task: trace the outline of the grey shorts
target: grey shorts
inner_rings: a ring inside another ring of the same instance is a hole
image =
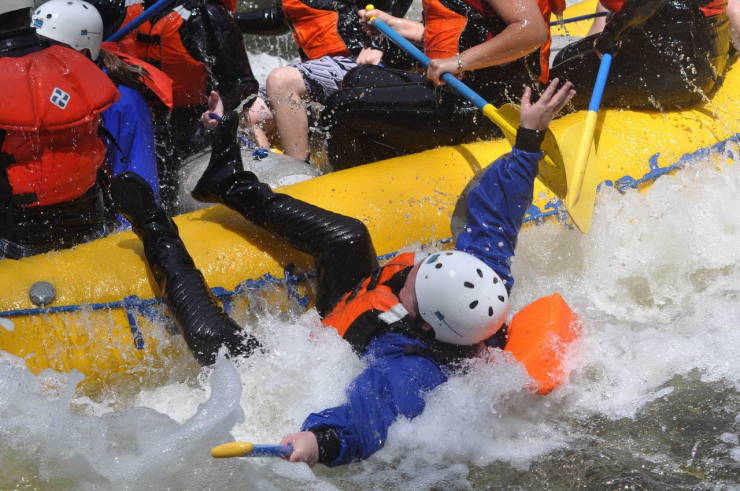
[[[324,104],[329,97],[341,88],[343,79],[348,71],[357,66],[356,59],[351,57],[337,56],[331,57],[327,55],[318,59],[311,60],[293,65],[302,75],[307,87],[310,98],[314,101]]]

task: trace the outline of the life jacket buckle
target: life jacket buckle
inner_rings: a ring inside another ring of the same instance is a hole
[[[140,32],[137,32],[136,36],[136,40],[141,43],[159,45],[161,44],[161,35],[152,35]]]

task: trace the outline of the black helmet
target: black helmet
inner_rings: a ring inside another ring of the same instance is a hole
[[[125,0],[85,0],[97,8],[103,20],[104,26],[104,33],[103,40],[107,39],[118,31],[125,17],[126,11]]]

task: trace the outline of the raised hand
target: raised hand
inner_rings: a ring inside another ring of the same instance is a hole
[[[571,82],[567,82],[558,88],[559,83],[559,79],[555,78],[550,83],[538,100],[534,103],[531,102],[532,92],[530,87],[525,88],[521,101],[521,110],[520,115],[522,127],[529,129],[543,131],[547,129],[551,121],[573,97],[575,95],[575,91]]]
[[[224,114],[224,107],[221,99],[219,95],[216,91],[211,91],[208,100],[208,109],[201,115],[200,122],[208,129],[213,129],[217,126],[220,119]],[[219,116],[215,119],[212,115]]]

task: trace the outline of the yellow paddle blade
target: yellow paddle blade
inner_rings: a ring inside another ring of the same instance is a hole
[[[593,137],[582,147],[583,134],[588,130],[586,123],[581,123],[568,128],[561,139],[561,147],[565,154],[566,170],[568,186],[565,202],[566,207],[574,223],[581,232],[586,233],[590,231],[597,188],[600,179],[598,159]],[[579,149],[581,161],[579,162]]]
[[[215,458],[225,458],[240,457],[248,454],[252,452],[254,448],[254,444],[247,442],[231,442],[216,446],[211,449],[211,456]]]
[[[538,171],[538,177],[543,184],[547,187],[559,198],[564,201],[567,192],[568,186],[566,171],[566,167],[559,144],[552,132],[548,129],[545,134],[542,146],[545,156],[540,163]],[[518,105],[512,104],[504,104],[498,111],[499,116],[510,123],[513,128],[518,128],[520,121],[520,109]],[[508,134],[505,132],[506,137],[513,146],[516,138],[515,132]]]

